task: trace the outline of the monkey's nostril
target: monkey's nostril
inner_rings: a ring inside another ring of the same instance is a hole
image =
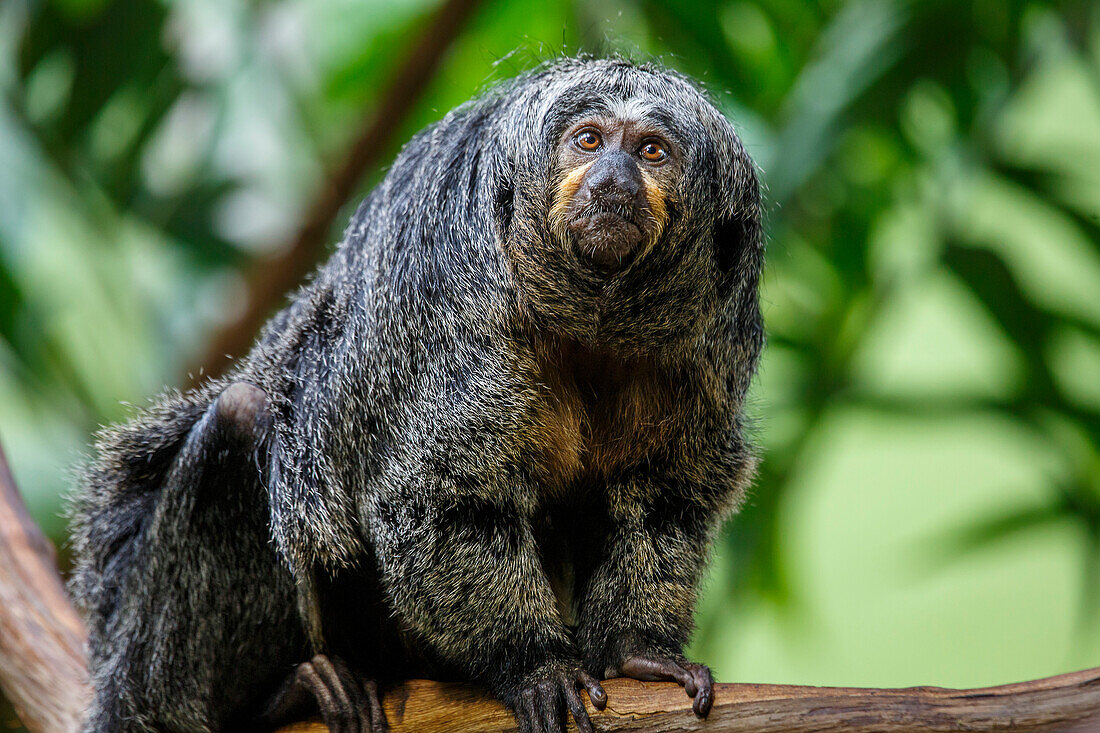
[[[634,210],[639,194],[637,190],[632,190],[630,186],[624,187],[613,181],[608,181],[589,187],[589,197],[592,205],[598,208],[609,208],[628,216]]]
[[[608,177],[592,187],[594,194],[598,197],[614,201],[620,203],[629,203],[633,201],[638,192],[637,188],[628,181],[615,180],[615,179]]]

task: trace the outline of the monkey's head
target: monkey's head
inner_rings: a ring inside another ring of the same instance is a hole
[[[692,348],[721,316],[756,344],[760,331],[756,292],[763,255],[760,197],[755,168],[733,128],[704,92],[687,78],[653,65],[639,65],[620,59],[562,59],[510,82],[480,104],[491,147],[479,149],[480,167],[490,169],[497,240],[505,255],[521,310],[538,326],[598,348],[637,354]]]

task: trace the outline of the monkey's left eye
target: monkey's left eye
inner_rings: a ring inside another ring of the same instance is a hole
[[[668,153],[662,145],[655,141],[647,141],[639,148],[638,153],[643,159],[652,162],[659,162],[668,157]]]
[[[593,130],[589,129],[580,131],[574,138],[574,143],[583,150],[588,151],[592,151],[598,149],[602,142],[598,133]]]

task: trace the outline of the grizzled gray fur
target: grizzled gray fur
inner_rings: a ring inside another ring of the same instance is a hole
[[[252,351],[229,375],[185,394],[169,393],[129,423],[102,431],[75,506],[76,569],[71,588],[89,620],[94,697],[85,731],[208,731],[270,726],[317,708],[334,730],[385,730],[377,686],[413,675],[482,682],[514,711],[522,731],[560,731],[570,713],[582,730],[592,730],[580,691],[601,708],[607,699],[597,679],[620,675],[679,681],[705,716],[713,699],[710,672],[682,657],[708,549],[723,519],[740,505],[755,465],[742,409],[763,341],[757,294],[763,249],[755,168],[729,123],[691,82],[662,68],[619,60],[563,59],[499,85],[415,136],[355,214],[337,251],[267,326]]]

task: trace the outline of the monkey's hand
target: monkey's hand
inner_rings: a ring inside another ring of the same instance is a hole
[[[517,720],[519,733],[565,733],[567,714],[571,714],[580,733],[594,733],[593,725],[581,697],[581,690],[586,691],[594,707],[602,711],[607,705],[607,695],[597,679],[583,670],[580,664],[565,662],[545,665],[514,685],[504,687],[498,691],[498,696],[514,713]]]
[[[280,691],[274,698],[261,719],[262,727],[270,729],[298,720],[319,709],[323,721],[332,733],[387,733],[389,729],[381,703],[377,683],[372,680],[364,680],[350,669],[342,660],[317,653],[310,661],[299,664]]]
[[[681,657],[676,658],[659,656],[635,655],[626,658],[619,666],[618,670],[620,675],[643,681],[673,680],[683,686],[688,696],[694,698],[693,711],[699,718],[705,718],[710,711],[713,701],[713,678],[707,666],[690,662]]]

